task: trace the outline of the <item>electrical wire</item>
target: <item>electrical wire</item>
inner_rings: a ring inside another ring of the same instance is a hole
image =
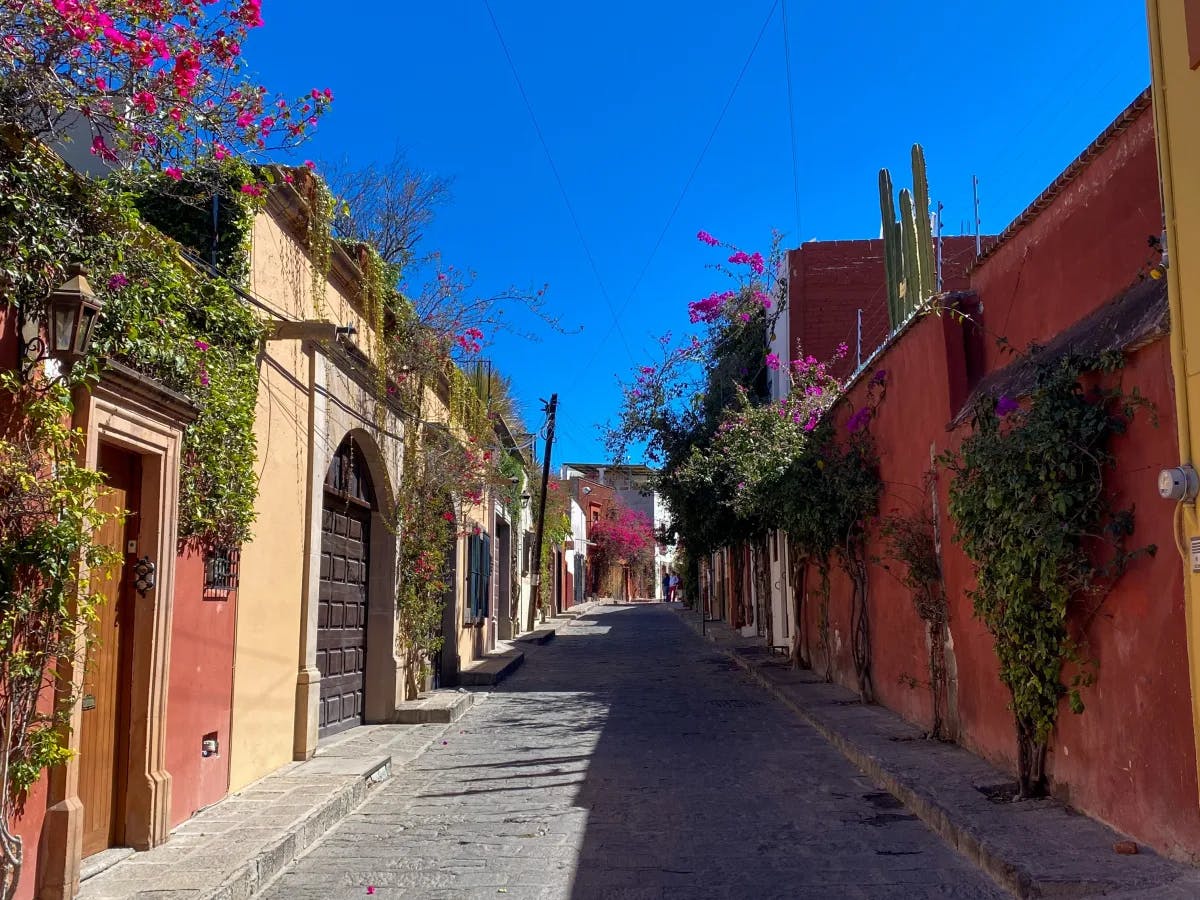
[[[793,182],[793,196],[795,209],[797,233],[797,241],[802,240],[802,227],[800,197],[798,177],[798,154],[795,123],[792,70],[791,64],[790,43],[787,13],[787,0],[781,0],[781,11],[788,104],[788,113]]]
[[[664,224],[648,257],[627,297],[614,318],[614,324],[633,300],[645,276],[648,272],[696,176],[736,95],[738,89],[751,63],[777,7],[781,0],[774,0],[747,57],[740,70],[713,127],[694,164]],[[612,332],[612,328],[600,339],[599,346],[603,346]],[[595,350],[588,362],[589,366],[598,350]]]
[[[534,128],[577,235],[604,299],[612,315],[613,323],[606,337],[616,330],[631,361],[636,361],[619,321],[619,314],[612,301],[582,228],[556,163],[496,18],[488,0],[482,0]]]

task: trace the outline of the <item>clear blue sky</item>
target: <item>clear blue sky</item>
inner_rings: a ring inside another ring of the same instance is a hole
[[[302,157],[386,162],[398,145],[418,167],[454,179],[453,196],[426,239],[449,263],[478,271],[480,290],[549,283],[552,307],[578,335],[548,334],[537,344],[502,339],[486,353],[512,378],[531,425],[541,422],[539,399],[558,391],[561,411],[555,461],[602,458],[596,425],[612,416],[619,398],[615,376],[649,359],[653,336],[687,330],[686,302],[725,286],[705,265],[714,256],[693,237],[700,228],[750,249],[766,249],[772,228],[782,230],[790,247],[802,240],[875,237],[880,233],[876,171],[887,165],[901,183],[908,183],[908,149],[915,140],[926,147],[932,198],[943,201],[948,234],[971,225],[971,174],[979,174],[984,232],[1002,230],[1150,81],[1144,4],[1125,0],[1007,0],[1003,3],[867,1],[859,5],[794,0],[787,4],[799,164],[800,223],[795,218],[782,19],[777,7],[723,122],[652,262],[652,250],[771,8],[771,1],[612,0],[603,4],[491,1],[600,275],[592,269],[481,0],[353,0],[340,5],[312,0],[265,0],[265,25],[245,48],[252,67],[271,88],[291,92],[330,86],[337,101]],[[613,329],[613,309],[622,310],[619,330]]]

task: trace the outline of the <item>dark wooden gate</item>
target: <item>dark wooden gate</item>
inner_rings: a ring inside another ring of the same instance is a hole
[[[339,448],[327,474],[322,515],[322,548],[319,593],[317,651],[317,666],[321,674],[319,736],[324,737],[362,723],[366,685],[367,622],[369,606],[369,555],[371,514],[375,506],[375,498],[365,462],[354,440],[347,438]]]

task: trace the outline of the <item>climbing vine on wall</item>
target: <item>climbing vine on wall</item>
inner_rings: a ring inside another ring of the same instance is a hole
[[[151,377],[197,404],[199,418],[185,430],[181,476],[180,537],[228,545],[238,545],[250,535],[256,495],[254,416],[258,378],[256,362],[263,327],[223,279],[209,277],[180,258],[178,244],[142,223],[132,198],[114,185],[82,180],[49,153],[32,144],[0,143],[0,260],[0,294],[27,315],[42,314],[46,294],[64,279],[66,262],[84,263],[90,282],[104,304],[93,347],[96,358],[110,357]]]
[[[1040,360],[1035,349],[1028,361],[1036,376],[1027,403],[1006,396],[982,399],[974,419],[975,432],[943,460],[955,477],[950,486],[950,511],[957,528],[956,538],[976,565],[977,587],[971,594],[975,611],[994,638],[1001,679],[1010,692],[1017,736],[1020,791],[1027,797],[1045,793],[1045,754],[1064,696],[1073,712],[1083,712],[1082,688],[1092,680],[1084,664],[1067,685],[1062,682],[1065,663],[1088,663],[1080,642],[1090,619],[1113,583],[1139,555],[1154,552],[1155,547],[1126,548],[1134,527],[1133,510],[1115,507],[1104,478],[1115,462],[1111,440],[1126,430],[1136,411],[1147,404],[1138,394],[1109,383],[1123,365],[1120,354]],[[1085,388],[1085,375],[1098,372],[1099,383]]]
[[[923,504],[917,509],[905,512],[895,510],[880,519],[879,530],[885,549],[884,555],[876,561],[887,571],[893,574],[910,593],[916,613],[926,626],[929,649],[928,668],[932,710],[932,724],[929,736],[935,739],[946,739],[944,715],[947,704],[947,677],[945,648],[948,607],[937,546],[937,524],[932,509]],[[930,472],[925,481],[923,494],[930,494],[934,487]]]

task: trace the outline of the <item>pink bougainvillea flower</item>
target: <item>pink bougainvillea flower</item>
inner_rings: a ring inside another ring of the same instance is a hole
[[[757,252],[750,255],[746,261],[750,266],[753,271],[757,274],[763,274],[765,270],[765,265],[764,260],[761,254]]]
[[[442,518],[446,521],[452,523],[455,521],[455,515],[451,512],[448,511],[443,513]]]
[[[180,168],[172,166],[165,169],[165,175],[175,181],[180,181],[182,177],[182,171]]]
[[[744,322],[750,322],[751,316],[747,313],[743,313],[745,312],[739,314],[740,319]]]
[[[765,359],[765,364],[769,370],[778,370],[780,367],[780,361],[779,356],[773,352],[768,354]]]
[[[208,351],[210,349],[210,345],[206,342],[198,339],[194,341],[194,348],[202,352]]]
[[[316,166],[315,162],[311,160],[304,160],[304,166],[310,170],[315,170]]]
[[[245,184],[240,187],[241,192],[256,197],[260,197],[264,195],[264,190],[260,185],[252,184]]]
[[[702,242],[710,246],[715,246],[719,245],[720,241],[704,230],[702,230],[697,233],[697,239]]]
[[[199,377],[200,384],[205,387],[209,387],[210,383],[209,373],[205,370],[201,370]]]
[[[230,154],[227,148],[221,143],[218,142],[213,144],[213,156],[218,161],[228,158]]]
[[[94,137],[91,147],[92,154],[98,156],[108,162],[116,162],[118,158],[116,154],[108,146],[103,136],[99,135]]]
[[[120,290],[129,284],[129,279],[123,273],[115,273],[108,279],[108,289],[115,291]]]
[[[730,255],[727,261],[734,264],[748,264],[752,261],[750,255],[744,252],[739,250]]]
[[[447,280],[447,275],[444,273],[438,273],[437,278],[438,282],[443,282]]]

